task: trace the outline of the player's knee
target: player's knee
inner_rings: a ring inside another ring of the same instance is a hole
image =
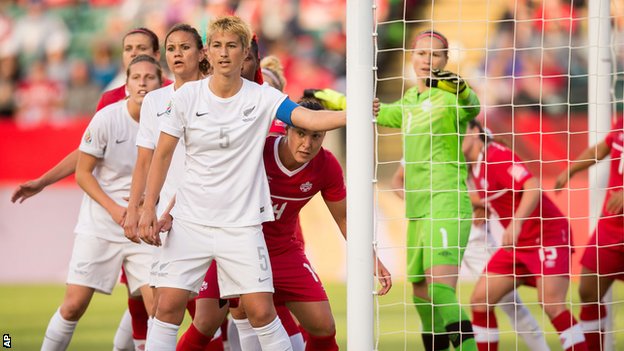
[[[330,316],[329,318],[321,318],[317,319],[314,323],[304,326],[304,329],[310,334],[316,336],[325,336],[334,335],[336,332],[336,328],[334,319]]]
[[[482,290],[475,289],[472,294],[471,297],[470,303],[472,307],[473,310],[478,311],[486,311],[487,309],[487,295],[485,291],[480,291]]]
[[[250,323],[254,327],[261,327],[266,325],[272,322],[277,316],[275,310],[271,308],[259,306],[251,309],[246,309],[247,317]]]
[[[597,303],[598,301],[598,286],[594,287],[586,285],[581,284],[580,288],[579,289],[579,295],[581,302],[586,303]]]
[[[185,308],[188,298],[184,296],[180,298],[176,296],[172,295],[165,294],[161,294],[158,298],[156,313],[156,318],[160,321],[178,325],[181,323],[184,316]]]
[[[60,313],[63,319],[70,321],[78,321],[82,316],[85,312],[88,306],[88,302],[76,300],[70,300],[64,302],[60,309]]]

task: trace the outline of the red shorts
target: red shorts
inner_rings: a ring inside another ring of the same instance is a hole
[[[622,216],[615,217],[603,218],[599,219],[596,229],[588,242],[582,257],[581,262],[582,266],[601,275],[611,276],[616,279],[624,280],[624,224],[622,220]]]
[[[123,265],[121,269],[120,283],[128,285],[126,284],[128,283],[127,279],[124,268],[123,269]]]
[[[217,276],[217,267],[216,262],[217,261],[213,260],[208,270],[207,269],[206,275],[199,292],[197,298],[207,298],[220,299],[220,293]]]
[[[309,302],[318,301],[327,301],[328,298],[322,284],[321,280],[313,269],[305,254],[303,248],[298,247],[276,255],[270,255],[273,274],[273,279],[275,291],[274,296],[274,301],[276,305],[292,301]]]
[[[505,275],[512,276],[530,286],[536,287],[536,279],[545,275],[569,275],[570,261],[570,248],[566,246],[550,246],[552,247],[534,248],[516,248],[513,250],[500,249],[492,256],[485,269],[484,273],[495,273],[501,275]]]

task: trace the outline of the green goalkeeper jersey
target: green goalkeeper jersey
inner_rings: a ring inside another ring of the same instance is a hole
[[[405,164],[405,194],[407,218],[448,218],[450,213],[455,219],[460,213],[469,214],[473,212],[466,186],[467,171],[462,150],[462,142],[468,122],[477,116],[480,110],[478,96],[471,90],[466,99],[458,101],[458,96],[437,88],[431,88],[420,94],[416,86],[406,91],[403,98],[391,104],[382,104],[377,120],[378,125],[403,129],[403,152]]]

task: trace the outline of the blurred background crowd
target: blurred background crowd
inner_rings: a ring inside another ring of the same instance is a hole
[[[261,55],[272,54],[282,59],[287,80],[286,92],[296,100],[304,89],[312,87],[331,87],[344,92],[346,43],[345,0],[70,0],[0,0],[0,117],[7,119],[12,118],[22,126],[35,126],[45,123],[61,123],[92,115],[101,92],[123,84],[123,74],[120,70],[121,39],[126,30],[144,25],[156,32],[162,40],[169,27],[178,22],[187,22],[202,31],[212,17],[235,13],[248,21],[259,37]],[[494,115],[506,115],[514,108],[531,110],[554,116],[566,115],[569,109],[584,112],[587,93],[587,0],[503,0],[474,5],[465,6],[465,11],[484,11],[497,4],[498,20],[490,21],[485,44],[470,45],[470,40],[484,40],[477,35],[464,34],[454,44],[459,48],[470,48],[459,53],[463,60],[460,70],[478,91],[486,111]],[[399,48],[379,55],[380,76],[409,76],[410,69],[401,66],[409,58],[401,48],[407,46],[415,28],[426,29],[431,25],[421,19],[435,16],[430,3],[419,0],[380,0],[377,11],[380,48]],[[617,72],[624,72],[624,3],[613,0],[614,44]],[[436,0],[435,12],[444,11],[444,5],[456,5],[457,1]],[[622,97],[622,84],[616,85],[616,95]],[[388,89],[400,93],[402,85]],[[381,97],[387,93],[380,84]]]

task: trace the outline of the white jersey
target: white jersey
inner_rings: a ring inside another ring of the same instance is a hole
[[[175,92],[172,99],[172,109],[161,125],[161,131],[179,138],[184,137],[185,151],[185,171],[183,181],[178,191],[173,215],[191,222],[216,227],[238,227],[256,225],[273,220],[273,216],[269,189],[262,157],[265,139],[272,120],[282,102],[286,99],[286,95],[266,84],[262,86],[241,78],[243,83],[239,92],[228,98],[215,96],[209,88],[210,77],[202,80],[187,83]]]
[[[80,151],[98,158],[93,174],[104,192],[119,205],[127,207],[127,201],[122,198],[129,196],[132,174],[137,155],[136,136],[139,125],[130,115],[127,108],[127,101],[123,100],[105,107],[96,113],[86,130],[79,146]],[[81,206],[78,222],[75,228],[76,233],[96,236],[106,240],[117,242],[126,242],[123,228],[112,220],[107,210],[85,193]]]
[[[157,144],[160,133],[160,124],[164,118],[163,116],[171,109],[171,98],[174,92],[174,83],[150,92],[144,98],[141,108],[141,117],[139,125],[139,130],[136,139],[136,145],[142,147],[153,150],[155,149]],[[182,137],[175,149],[171,163],[165,182],[161,191],[157,211],[158,217],[162,214],[175,194],[182,180],[184,169],[184,153],[183,138]]]

